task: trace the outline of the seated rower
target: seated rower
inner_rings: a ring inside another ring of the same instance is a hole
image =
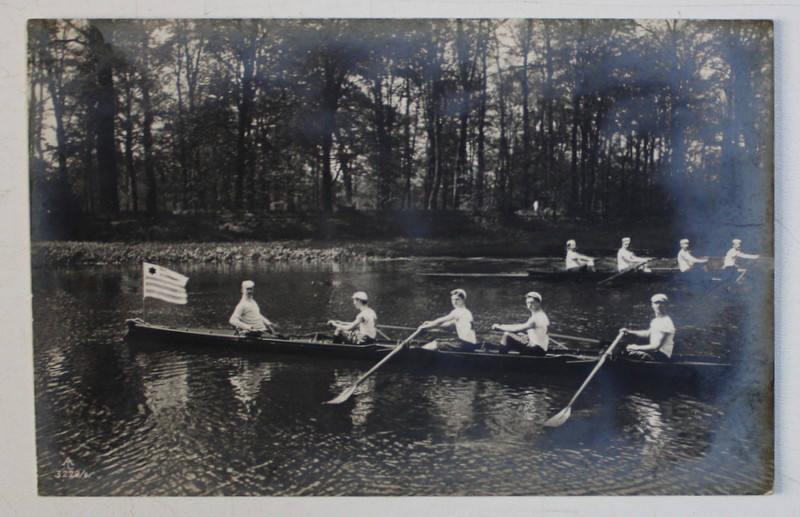
[[[698,268],[694,268],[698,264],[704,264],[708,263],[709,258],[697,258],[693,256],[689,249],[689,240],[684,238],[680,240],[680,250],[677,256],[677,261],[679,269],[681,273],[689,273],[698,271]]]
[[[370,344],[376,342],[376,334],[377,330],[376,326],[377,316],[374,310],[368,306],[368,297],[366,293],[360,291],[353,294],[352,298],[355,308],[359,311],[355,319],[351,322],[344,322],[337,320],[329,320],[327,323],[335,329],[334,336],[334,342],[362,345]]]
[[[450,292],[453,309],[449,314],[431,321],[426,321],[418,328],[422,330],[427,330],[435,328],[440,328],[455,327],[458,338],[458,343],[454,345],[446,343],[440,343],[436,340],[421,347],[428,350],[447,350],[473,352],[477,347],[477,341],[472,313],[466,308],[465,303],[467,295],[463,289],[456,289]]]
[[[530,312],[530,316],[525,323],[517,324],[493,324],[491,329],[504,331],[501,342],[502,346],[501,353],[507,353],[509,349],[517,351],[524,355],[543,356],[547,353],[549,342],[548,332],[549,320],[542,308],[542,296],[536,292],[530,292],[525,295],[526,306]]]
[[[587,270],[594,271],[596,267],[594,263],[595,259],[582,254],[576,251],[576,240],[571,239],[566,242],[566,250],[565,269],[569,272],[578,272]]]
[[[637,257],[629,248],[631,240],[629,237],[624,237],[621,242],[621,247],[618,251],[617,258],[617,271],[619,272],[640,266],[638,269],[645,272],[650,273],[651,271],[646,265],[642,265],[649,261],[649,258]]]
[[[263,315],[261,313],[258,305],[254,299],[254,282],[250,280],[244,280],[241,285],[242,297],[230,318],[229,323],[238,329],[247,332],[264,333],[275,334],[275,325]]]
[[[635,331],[625,328],[619,329],[622,334],[648,340],[647,344],[638,345],[632,344],[626,346],[622,353],[623,356],[641,360],[662,362],[669,361],[673,352],[675,329],[674,324],[666,310],[667,296],[659,293],[650,298],[655,317],[651,320],[650,327],[646,330]]]
[[[743,278],[747,271],[746,269],[740,267],[739,259],[747,259],[754,260],[759,258],[759,255],[753,254],[746,254],[741,251],[741,240],[737,238],[732,240],[732,248],[726,253],[723,264],[723,270],[726,274],[727,278],[732,278],[737,275],[736,280],[738,282]]]

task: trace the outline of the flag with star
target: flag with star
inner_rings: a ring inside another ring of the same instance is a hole
[[[185,286],[189,278],[166,268],[151,263],[143,262],[143,273],[144,285],[143,298],[152,297],[176,304],[187,304],[187,294]]]

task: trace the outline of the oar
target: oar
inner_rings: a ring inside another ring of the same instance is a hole
[[[379,327],[384,329],[393,330],[397,330],[412,331],[417,329],[413,327],[390,325],[381,324]],[[442,329],[438,328],[427,329],[427,332],[437,333],[438,332],[446,332]]]
[[[420,333],[423,329],[418,329],[401,343],[396,346],[394,350],[387,355],[367,372],[363,375],[349,388],[336,397],[324,403],[327,404],[339,404],[344,402],[350,398],[360,384],[396,354],[403,349],[405,344],[409,342]]]
[[[560,339],[565,339],[567,340],[583,342],[595,344],[601,344],[602,342],[601,340],[597,339],[580,337],[561,334],[553,333],[549,333],[549,335]]]
[[[555,333],[549,333],[549,337],[554,337],[559,339],[563,339],[594,344],[600,344],[604,342],[598,339],[575,336]],[[385,329],[394,330],[401,330],[412,331],[417,329],[411,327],[399,326],[382,324],[380,327]],[[428,332],[440,332],[442,329],[429,329]]]
[[[565,408],[557,414],[549,419],[544,424],[545,427],[557,427],[565,423],[571,415],[571,408],[573,404],[605,361],[605,360],[612,352],[623,336],[623,332],[620,332],[616,338],[601,356],[597,364],[584,382]]]
[[[601,285],[614,279],[629,272],[639,268],[643,266],[654,259],[650,258],[640,263],[630,267],[626,268],[610,277],[600,281],[597,285]]]
[[[394,330],[404,330],[411,331],[416,330],[416,328],[401,326],[391,325],[385,324],[381,324],[378,326],[385,329]]]

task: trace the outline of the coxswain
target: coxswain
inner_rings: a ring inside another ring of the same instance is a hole
[[[255,284],[252,280],[244,280],[241,285],[242,297],[230,318],[229,323],[238,329],[246,332],[250,332],[275,334],[275,326],[271,321],[261,314],[259,307],[253,296]]]

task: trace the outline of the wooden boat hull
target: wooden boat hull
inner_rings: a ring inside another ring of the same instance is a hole
[[[588,271],[570,272],[562,270],[530,270],[526,272],[493,273],[459,272],[421,272],[416,275],[431,278],[494,278],[501,279],[508,278],[512,279],[527,278],[538,281],[599,283],[612,277],[617,273],[606,271]],[[612,279],[608,284],[631,284],[654,283],[674,281],[685,282],[701,282],[705,280],[712,281],[713,277],[707,274],[703,276],[699,275],[685,275],[674,270],[654,270],[650,273],[642,272],[630,272]]]
[[[578,282],[597,283],[613,277],[616,273],[607,271],[592,271],[584,270],[575,272],[561,271],[540,271],[530,270],[528,273],[529,278],[542,281],[573,282]],[[611,284],[646,283],[664,282],[669,281],[675,278],[680,278],[679,274],[672,270],[666,271],[654,271],[649,273],[637,271],[626,273],[615,278],[608,283]]]
[[[191,347],[192,350],[213,350],[228,353],[237,352],[298,355],[314,357],[331,357],[375,363],[395,349],[397,343],[381,342],[369,345],[355,345],[334,343],[328,340],[309,337],[283,338],[241,335],[232,330],[216,330],[196,328],[182,328],[149,324],[139,320],[128,320],[126,339],[142,343]],[[412,366],[416,370],[432,366],[438,372],[458,373],[475,372],[485,374],[509,371],[538,372],[556,375],[586,375],[596,366],[600,351],[562,350],[551,350],[547,356],[540,357],[484,351],[470,352],[430,351],[420,348],[418,343],[410,346],[391,362]],[[705,376],[717,376],[729,370],[731,365],[724,363],[696,361],[674,361],[670,363],[656,363],[619,358],[608,362],[603,370],[611,371],[630,379],[699,378]]]

